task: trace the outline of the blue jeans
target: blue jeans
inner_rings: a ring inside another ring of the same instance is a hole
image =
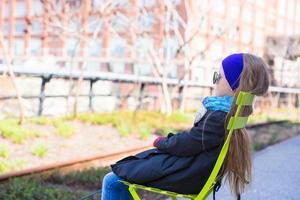
[[[112,172],[110,172],[104,176],[102,186],[102,200],[131,200],[133,199],[129,191],[128,190],[128,186],[118,181],[119,180],[121,180],[122,179]]]

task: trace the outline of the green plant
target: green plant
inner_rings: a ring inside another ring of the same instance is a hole
[[[128,136],[131,132],[136,132],[140,133],[142,139],[147,138],[149,134],[155,130],[163,133],[166,131],[180,129],[184,126],[190,125],[190,123],[192,120],[194,113],[181,113],[177,111],[172,114],[173,115],[168,116],[159,112],[155,111],[150,111],[140,110],[135,112],[129,111],[122,111],[109,113],[105,113],[91,114],[92,113],[80,114],[78,117],[79,120],[85,123],[97,124],[98,125],[111,124],[118,129],[119,133],[123,136]]]
[[[132,129],[131,128],[131,124],[124,122],[120,121],[122,122],[118,123],[116,127],[121,135],[121,136],[125,137],[129,135]]]
[[[89,193],[84,191],[80,190],[75,191],[65,187],[61,187],[57,188],[54,186],[45,184],[42,180],[29,177],[30,178],[24,177],[26,178],[15,178],[8,181],[0,185],[0,199],[11,200],[31,200],[35,199],[42,200],[56,199],[63,200],[68,200],[77,199]]]
[[[173,112],[170,116],[167,117],[170,122],[186,123],[190,122],[191,121],[193,116],[189,114],[183,113],[177,111]]]
[[[46,156],[46,155],[48,151],[47,147],[43,144],[41,143],[37,144],[35,144],[31,149],[31,153],[36,156],[41,158],[45,156]]]
[[[116,113],[112,112],[113,113],[99,113],[97,114],[93,113],[79,114],[77,119],[85,123],[89,123],[98,125],[111,124],[116,125],[117,122],[119,117]]]
[[[4,173],[9,171],[18,169],[24,166],[25,165],[25,161],[21,160],[14,160],[0,159],[0,173]]]
[[[144,140],[148,138],[152,132],[153,130],[154,129],[150,127],[145,124],[142,124],[139,129],[140,133],[140,138]]]
[[[29,118],[29,121],[36,124],[41,125],[48,125],[52,123],[52,120],[50,118],[42,116],[43,117],[37,117]]]
[[[258,151],[264,148],[264,144],[258,143],[254,143],[253,145],[253,149],[254,151]]]
[[[28,130],[18,125],[18,121],[13,119],[8,119],[0,121],[0,135],[1,135],[5,138],[12,140],[13,142],[18,144],[22,143],[25,139],[27,139],[35,137],[40,137],[45,135],[45,133],[40,131],[32,130]]]
[[[0,173],[3,173],[9,171],[11,168],[11,163],[9,161],[5,160],[0,160]]]
[[[73,127],[66,122],[65,122],[61,119],[57,119],[53,120],[53,125],[56,129],[58,134],[59,135],[63,137],[66,137],[67,138],[73,135],[75,131],[74,127]]]
[[[0,157],[5,158],[7,158],[9,155],[9,150],[8,146],[4,144],[0,144]]]
[[[56,184],[63,184],[69,186],[82,186],[85,188],[94,190],[101,187],[101,185],[102,181],[101,181],[106,174],[111,171],[109,167],[106,167],[102,168],[91,168],[80,171],[69,172],[69,173],[63,175],[61,174],[57,171],[53,173],[49,176],[44,178],[46,180],[45,181]]]

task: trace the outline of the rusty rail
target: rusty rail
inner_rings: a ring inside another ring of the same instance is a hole
[[[136,154],[137,153],[148,149],[152,147],[151,145],[147,145],[147,146],[140,147],[127,150],[123,151],[116,152],[108,154],[100,154],[92,156],[82,159],[75,159],[63,162],[51,164],[39,167],[30,168],[23,170],[8,173],[1,175],[0,176],[0,182],[8,180],[10,178],[14,177],[18,177],[39,173],[41,173],[53,171],[57,169],[65,171],[69,171],[75,168],[78,170],[78,169],[82,169],[87,167],[88,166],[96,165],[99,166],[106,166],[118,160],[123,157],[130,155]]]
[[[151,144],[145,146],[131,149],[123,151],[116,152],[108,154],[100,154],[84,158],[85,159],[75,159],[63,162],[51,164],[39,167],[36,167],[18,171],[8,173],[1,175],[0,176],[0,182],[2,182],[14,177],[18,177],[39,173],[44,173],[53,171],[58,169],[61,171],[70,171],[75,169],[77,170],[87,168],[87,166],[106,166],[122,158],[123,157],[135,154],[142,151],[152,148]],[[282,120],[280,121],[275,121],[253,124],[245,127],[250,129],[276,124],[279,124],[289,122],[286,120]]]

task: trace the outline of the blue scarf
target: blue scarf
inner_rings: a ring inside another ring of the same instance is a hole
[[[194,123],[196,123],[201,120],[202,116],[203,117],[207,110],[215,111],[220,110],[220,111],[229,112],[234,98],[233,96],[221,96],[223,97],[217,96],[208,96],[203,99],[202,103],[200,108],[196,114],[195,118]]]
[[[203,99],[202,103],[207,110],[217,111],[218,110],[226,112],[229,112],[234,98],[233,96],[221,96],[223,97],[217,96],[208,96]]]

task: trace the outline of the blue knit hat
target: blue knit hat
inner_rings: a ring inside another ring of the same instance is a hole
[[[226,57],[222,62],[223,69],[225,76],[226,79],[230,86],[232,90],[234,90],[239,87],[240,74],[242,73],[243,67],[243,53],[239,53],[237,54],[233,54]]]

